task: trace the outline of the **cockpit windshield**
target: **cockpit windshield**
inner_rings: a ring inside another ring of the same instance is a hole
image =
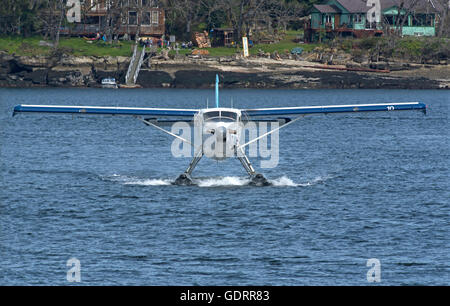
[[[203,114],[203,117],[205,121],[210,120],[229,120],[236,121],[238,116],[237,113],[228,111],[208,111]]]
[[[220,112],[218,111],[212,111],[204,113],[204,119],[207,120],[214,118],[216,118],[220,117]]]
[[[233,120],[236,120],[237,118],[237,114],[234,112],[222,111],[221,113],[221,117],[229,118]]]

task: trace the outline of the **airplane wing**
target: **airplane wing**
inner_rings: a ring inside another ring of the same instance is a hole
[[[124,107],[111,107],[89,106],[71,106],[49,105],[17,105],[14,109],[13,116],[19,113],[45,113],[68,114],[80,114],[103,115],[120,115],[143,116],[172,117],[192,117],[200,110],[192,109],[177,109],[155,108],[146,108]]]
[[[373,104],[338,105],[320,106],[287,107],[279,108],[242,109],[242,113],[252,119],[255,117],[280,116],[316,114],[345,113],[362,112],[385,111],[414,110],[421,110],[425,112],[427,107],[424,103],[416,102],[409,102],[407,103]]]

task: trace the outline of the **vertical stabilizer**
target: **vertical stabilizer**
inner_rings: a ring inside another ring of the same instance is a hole
[[[216,75],[215,92],[216,107],[219,108],[219,78],[217,74]]]

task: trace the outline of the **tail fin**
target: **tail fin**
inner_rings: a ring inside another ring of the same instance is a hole
[[[216,107],[219,108],[219,78],[217,74],[216,75],[215,91]]]

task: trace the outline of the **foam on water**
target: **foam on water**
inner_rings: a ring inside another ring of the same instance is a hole
[[[227,177],[208,178],[204,178],[196,179],[195,181],[199,187],[214,187],[239,186],[244,186],[249,184],[250,180],[248,178],[229,176],[225,176]]]
[[[194,178],[194,182],[199,187],[225,187],[246,186],[250,183],[250,179],[248,177],[228,176],[223,177],[208,177]],[[172,184],[174,180],[169,179],[157,178],[152,179],[150,178],[141,178],[129,176],[115,174],[113,175],[102,178],[114,182],[118,182],[125,185],[150,186],[167,186]],[[305,187],[315,185],[331,178],[331,176],[319,176],[307,181],[306,183],[295,183],[293,180],[286,176],[281,177],[269,180],[273,187]]]
[[[136,179],[123,183],[126,185],[132,185],[151,186],[164,186],[171,185],[171,180],[165,179]]]
[[[282,176],[282,177],[275,179],[269,181],[274,185],[272,186],[283,187],[297,187],[301,185],[294,182],[289,178],[286,176]]]
[[[122,175],[116,174],[114,174],[110,176],[103,177],[103,179],[124,184],[125,185],[130,185],[151,186],[164,186],[171,185],[172,180],[168,179],[156,179],[140,178]]]

